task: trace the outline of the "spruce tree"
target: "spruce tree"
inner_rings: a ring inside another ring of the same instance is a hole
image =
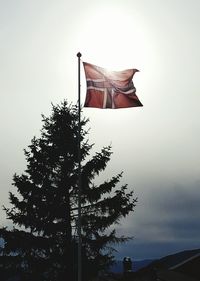
[[[78,191],[78,109],[76,105],[71,105],[64,101],[60,105],[52,106],[52,111],[50,117],[42,116],[42,123],[41,136],[33,138],[29,147],[24,151],[27,164],[26,170],[20,175],[15,174],[13,178],[13,185],[17,191],[9,193],[9,199],[12,207],[4,208],[8,219],[12,221],[14,227],[10,229],[5,227],[0,229],[0,237],[4,240],[4,245],[1,251],[2,266],[11,274],[20,274],[24,280],[50,281],[77,280],[77,239],[76,235],[77,219]],[[89,144],[87,137],[89,131],[84,128],[89,119],[81,118],[81,171],[82,193],[81,199],[82,213],[82,245],[83,279],[88,280],[111,263],[113,259],[113,244],[127,241],[127,237],[118,237],[113,226],[121,219],[133,211],[137,200],[133,196],[133,191],[129,192],[126,185],[116,187],[122,176],[122,172],[99,184],[95,184],[95,179],[105,168],[112,154],[110,146],[104,148],[93,156],[91,154],[93,145]]]

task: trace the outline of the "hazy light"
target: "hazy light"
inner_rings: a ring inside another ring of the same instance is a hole
[[[83,54],[83,60],[112,70],[122,70],[126,68],[136,68],[144,63],[145,59],[145,53],[144,49],[147,44],[146,40],[148,39],[142,28],[143,28],[140,20],[128,14],[128,10],[125,10],[120,7],[110,7],[106,5],[106,7],[99,8],[93,11],[90,10],[90,14],[84,19],[81,33],[77,43],[77,45],[81,46],[81,50]]]

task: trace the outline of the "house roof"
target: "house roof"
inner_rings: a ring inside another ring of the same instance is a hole
[[[194,255],[187,259],[182,261],[182,262],[179,263],[169,268],[171,270],[177,269],[178,268],[189,262],[190,262],[199,257],[200,257],[200,253],[196,253],[198,254]]]
[[[184,274],[188,276],[190,276],[199,280],[200,280],[200,253],[199,253],[184,261],[170,268],[170,270],[171,270]]]
[[[191,281],[195,281],[200,280],[200,249],[188,251],[181,252],[173,255],[167,256],[150,264],[150,265],[136,272],[136,275],[134,281]]]
[[[161,281],[198,281],[198,280],[190,276],[183,274],[179,272],[168,270],[161,270],[157,272],[157,280],[159,281],[163,280]]]

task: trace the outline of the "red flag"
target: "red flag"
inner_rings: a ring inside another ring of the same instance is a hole
[[[122,71],[107,71],[106,69],[84,62],[83,63],[86,77],[87,85],[87,90],[85,103],[84,107],[108,108],[112,108],[114,109],[119,108],[123,108],[143,106],[136,94],[136,89],[134,86],[132,79],[134,75],[139,70],[135,69],[129,69]]]

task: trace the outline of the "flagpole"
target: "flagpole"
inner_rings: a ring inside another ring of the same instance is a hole
[[[81,281],[82,279],[82,249],[81,251],[82,246],[81,227],[81,148],[80,144],[81,142],[80,138],[81,132],[81,99],[80,94],[81,90],[80,77],[80,64],[81,52],[77,53],[78,61],[78,224],[77,228],[78,240],[78,281]]]

